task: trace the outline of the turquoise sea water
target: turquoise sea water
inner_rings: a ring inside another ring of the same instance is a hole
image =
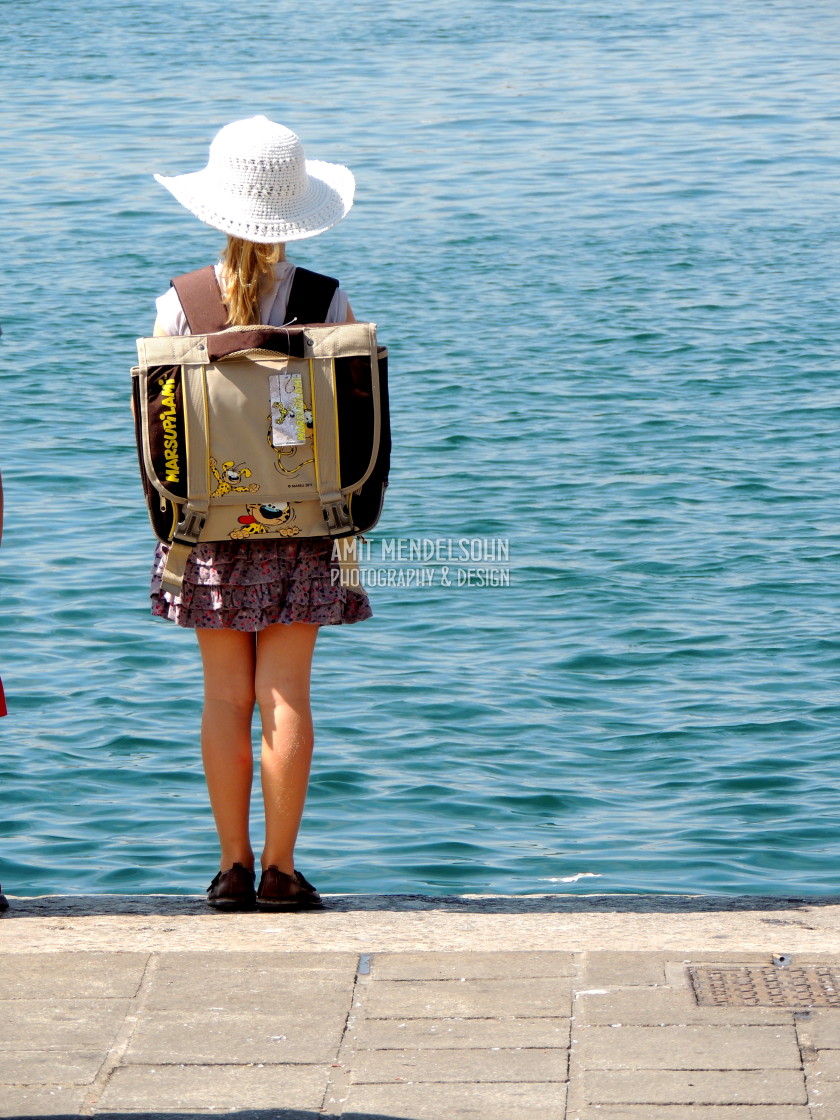
[[[301,8],[255,0],[247,5],[77,2],[5,0],[2,30],[3,337],[0,341],[0,460],[8,499],[2,561],[4,625],[0,664],[12,714],[0,723],[0,881],[12,893],[200,891],[215,870],[216,847],[197,752],[200,676],[193,636],[149,618],[146,596],[152,543],[136,471],[127,392],[136,336],[150,332],[154,300],[173,274],[213,261],[222,238],[190,217],[150,177],[200,168],[213,133],[225,122],[262,111],[299,131],[311,156],[347,162],[358,175],[358,205],[342,226],[296,249],[295,261],[341,276],[358,316],[375,320],[392,356],[395,462],[385,516],[371,538],[374,557],[388,540],[491,538],[509,542],[511,586],[444,585],[437,564],[432,586],[374,588],[375,620],[320,636],[315,687],[318,751],[298,863],[325,891],[827,893],[840,889],[840,641],[837,631],[840,536],[838,242],[840,231],[840,87],[836,64],[839,12],[824,0],[498,2],[315,0]]]

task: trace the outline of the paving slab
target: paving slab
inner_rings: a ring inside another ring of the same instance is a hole
[[[279,1006],[275,1014],[254,1013],[247,1009],[189,1012],[151,1010],[144,1014],[132,1036],[123,1059],[124,1064],[185,1063],[189,1064],[326,1063],[332,1061],[337,1053],[346,1025],[348,1003],[341,1010],[318,1008],[317,1015],[298,1004],[291,1006]]]
[[[92,1084],[103,1063],[103,1054],[101,1050],[87,1051],[69,1049],[62,1053],[51,1050],[7,1050],[0,1053],[0,1085],[60,1085],[64,1087]],[[6,1090],[0,1088],[0,1108]]]
[[[611,1104],[667,1105],[678,1104],[703,1105],[728,1105],[735,1104],[756,1105],[807,1104],[804,1075],[798,1070],[723,1070],[645,1070],[586,1070],[583,1075],[583,1096],[587,1104]]]
[[[413,980],[547,978],[570,976],[576,971],[573,953],[558,951],[536,952],[512,952],[508,951],[486,952],[432,952],[377,953],[374,964],[376,980]]]
[[[526,1120],[562,1120],[565,1111],[566,1085],[555,1083],[462,1085],[456,1084],[367,1085],[352,1087],[344,1104],[343,1120],[429,1120]]]
[[[109,1048],[131,1005],[129,1000],[89,1000],[57,999],[54,1003],[47,999],[0,1001],[0,1051],[32,1049],[60,1051],[66,1049],[80,1050]]]
[[[86,1097],[87,1089],[80,1087],[55,1087],[39,1088],[8,1086],[4,1085],[0,1097],[0,1116],[5,1118],[18,1117],[74,1117],[78,1115]]]
[[[820,1050],[818,1054],[817,1060],[809,1065],[809,1075],[832,1081],[840,1081],[840,1050]]]
[[[812,1114],[808,1105],[726,1105],[722,1106],[698,1105],[657,1105],[655,1113],[651,1112],[651,1105],[612,1106],[608,1105],[599,1105],[568,1113],[565,1120],[812,1120]]]
[[[187,1111],[177,1108],[164,1110],[130,1109],[101,1110],[95,1109],[83,1112],[83,1116],[94,1116],[98,1120],[124,1120],[128,1117],[132,1117],[136,1120],[201,1120],[209,1116],[224,1116],[226,1120],[324,1120],[325,1114],[308,1109],[288,1108],[276,1105],[268,1109],[262,1108],[250,1109],[246,1107],[229,1108],[191,1108]],[[386,1117],[367,1117],[366,1120],[390,1120]]]
[[[193,976],[200,976],[203,982],[216,984],[227,982],[233,990],[244,984],[243,990],[250,990],[252,977],[256,975],[270,979],[301,980],[305,983],[318,979],[326,982],[355,974],[360,952],[325,951],[309,952],[278,951],[277,946],[269,946],[258,952],[232,946],[220,952],[171,949],[161,957],[156,976],[158,982],[177,983],[184,980],[189,985]]]
[[[244,1005],[256,1012],[269,1013],[276,1007],[296,1005],[299,1012],[317,1001],[320,1006],[325,1001],[332,1005],[342,1004],[352,991],[359,955],[339,954],[299,954],[207,952],[163,955],[153,977],[147,1004],[151,1008],[209,1009],[214,1007],[231,1008]]]
[[[262,1108],[253,1109],[238,1107],[234,1109],[223,1108],[192,1108],[185,1112],[179,1108],[164,1110],[134,1109],[98,1110],[83,1111],[83,1116],[93,1115],[98,1120],[124,1120],[128,1117],[133,1117],[137,1120],[201,1120],[209,1116],[224,1116],[226,1120],[324,1120],[325,1114],[308,1109],[288,1108],[276,1105],[268,1109]],[[367,1117],[366,1120],[391,1120],[386,1117]],[[75,1118],[62,1118],[62,1120],[75,1120]]]
[[[643,954],[635,952],[590,951],[585,953],[583,964],[583,982],[585,986],[595,988],[612,987],[630,985],[653,985],[666,983],[665,966],[667,959],[666,953],[651,953]]]
[[[258,1015],[272,1015],[282,1010],[286,1018],[306,1016],[314,1006],[331,1015],[348,1011],[355,980],[358,957],[344,957],[341,969],[310,968],[310,957],[295,955],[211,953],[199,954],[195,960],[180,960],[181,954],[164,954],[150,985],[147,1001],[148,1009],[215,1012],[245,1010]]]
[[[96,1105],[98,1110],[129,1110],[147,1112],[174,1112],[195,1109],[222,1111],[246,1107],[251,1110],[276,1108],[319,1110],[327,1084],[328,1075],[325,1069],[311,1066],[258,1065],[130,1066],[117,1068]]]
[[[813,1116],[832,1120],[836,1117],[840,1117],[840,1082],[825,1080],[809,1086],[809,1100],[813,1108]]]
[[[793,1026],[716,1026],[692,1025],[684,1027],[669,1026],[663,1027],[632,1026],[622,1027],[575,1027],[572,1033],[572,1046],[578,1048],[579,1061],[585,1069],[618,1070],[799,1070],[801,1066],[799,1047]]]
[[[570,1020],[566,1018],[411,1019],[405,1020],[362,1018],[348,1033],[347,1038],[354,1049],[463,1049],[467,1048],[488,1049],[494,1047],[550,1047],[568,1049],[570,1042]]]
[[[484,980],[447,980],[410,982],[394,981],[375,981],[364,997],[365,1015],[372,1018],[524,1017],[532,1018],[543,1016],[554,1018],[571,1014],[571,987],[569,978],[558,979]]]
[[[568,1051],[556,1049],[511,1049],[495,1048],[490,1050],[459,1049],[455,1050],[409,1050],[361,1051],[356,1054],[353,1062],[352,1079],[354,1084],[397,1082],[462,1082],[471,1083],[494,1082],[535,1082],[566,1081],[568,1077]]]
[[[774,1007],[699,1007],[688,987],[684,984],[681,990],[663,986],[653,987],[639,986],[579,992],[573,1004],[573,1013],[576,1023],[590,1025],[751,1025],[793,1024],[793,1010]]]
[[[161,1011],[182,1009],[186,1012],[204,1012],[209,1015],[220,1011],[235,1013],[239,1010],[245,1010],[256,1015],[272,1015],[281,1011],[287,1017],[308,1015],[314,1007],[329,1014],[336,1014],[349,1009],[353,988],[353,976],[339,983],[320,980],[316,977],[307,986],[304,974],[292,982],[278,978],[262,984],[257,976],[250,992],[244,984],[237,990],[232,991],[221,985],[209,985],[201,990],[200,977],[195,977],[195,992],[193,997],[188,993],[188,982],[173,988],[155,984],[148,994],[148,1009]]]
[[[800,1039],[803,1043],[816,1050],[840,1050],[840,1009],[825,1009],[819,1008],[813,1010],[807,1018],[797,1017],[797,1027]]]
[[[47,952],[27,951],[17,956],[13,967],[0,971],[0,1000],[25,999],[60,999],[132,998],[138,991],[149,957],[148,952],[106,952],[88,951],[76,957],[72,968],[67,968],[67,961],[53,951]],[[4,921],[0,928],[0,952],[8,952],[5,935],[14,927],[12,923]]]

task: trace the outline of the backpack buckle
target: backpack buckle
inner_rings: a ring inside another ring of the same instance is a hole
[[[354,526],[348,505],[342,496],[336,500],[325,502],[322,507],[324,517],[331,535],[352,530]]]
[[[181,520],[177,524],[172,538],[173,542],[192,546],[197,543],[207,518],[193,509],[184,509]]]

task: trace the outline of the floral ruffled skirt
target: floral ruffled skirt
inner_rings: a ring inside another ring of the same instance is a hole
[[[333,542],[328,538],[306,538],[295,541],[288,538],[253,542],[223,541],[198,544],[188,558],[181,595],[177,597],[161,590],[161,577],[168,547],[158,544],[153,564],[151,588],[152,614],[189,628],[230,629],[253,632],[273,624],[301,622],[322,625],[348,624],[366,619],[373,615],[367,595],[362,589],[341,587],[337,565],[331,561]]]

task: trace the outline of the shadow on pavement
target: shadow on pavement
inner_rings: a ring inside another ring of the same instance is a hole
[[[230,1111],[220,1109],[213,1113],[203,1112],[173,1112],[125,1111],[121,1112],[97,1111],[92,1114],[94,1120],[124,1120],[128,1117],[133,1117],[137,1120],[207,1120],[207,1116],[218,1115],[224,1116],[226,1120],[330,1120],[330,1114],[319,1111],[277,1108],[260,1110]],[[15,1114],[0,1112],[4,1120],[79,1120],[79,1113],[37,1113]],[[398,1118],[391,1114],[360,1112],[346,1112],[341,1115],[341,1120],[406,1120],[405,1114]]]
[[[585,895],[563,894],[508,896],[433,896],[414,894],[342,895],[325,896],[326,910],[289,915],[299,921],[320,921],[331,913],[390,912],[445,912],[470,914],[635,913],[696,913],[770,911],[786,911],[816,907],[840,905],[840,895],[764,896],[600,894]],[[19,917],[49,916],[53,918],[81,916],[156,916],[173,917],[197,915],[210,920],[224,921],[230,917],[208,909],[203,895],[48,895],[33,897],[11,897],[9,910],[0,914],[0,921],[9,921]],[[249,914],[248,918],[263,917],[268,921],[276,920],[276,915]]]

